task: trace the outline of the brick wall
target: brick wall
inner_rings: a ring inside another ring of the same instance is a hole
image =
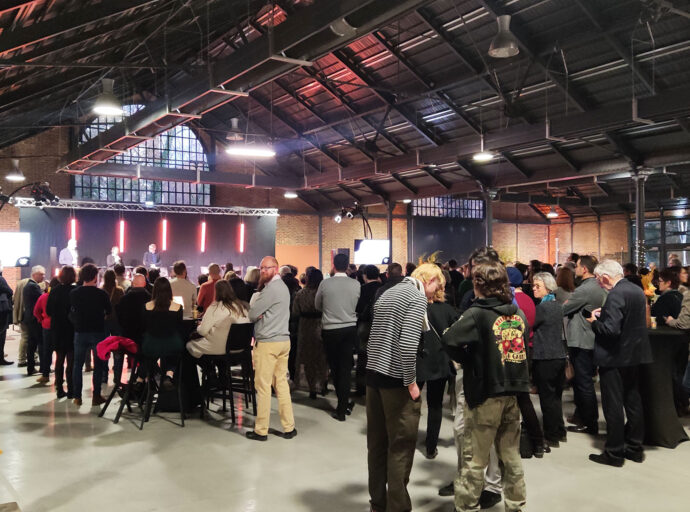
[[[603,217],[598,224],[595,218],[579,220],[572,225],[568,223],[540,224],[532,224],[501,222],[494,222],[494,245],[504,261],[509,262],[517,260],[525,263],[532,259],[551,262],[564,262],[570,252],[595,255],[600,259],[609,258],[625,262],[629,261],[629,234],[628,221],[624,215]],[[558,258],[556,252],[556,239],[558,239]]]

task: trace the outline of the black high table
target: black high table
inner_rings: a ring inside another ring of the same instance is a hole
[[[680,354],[687,353],[688,335],[683,331],[665,326],[660,326],[656,329],[648,329],[653,359],[653,363],[640,366],[640,391],[644,410],[645,424],[645,444],[670,448],[674,448],[680,443],[689,439],[678,417],[674,403],[673,386],[673,376],[675,363]]]

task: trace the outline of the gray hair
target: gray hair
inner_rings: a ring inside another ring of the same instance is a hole
[[[33,266],[31,270],[31,274],[38,273],[44,273],[44,275],[46,271],[45,268],[41,265],[35,265],[37,266]]]
[[[594,271],[594,276],[608,276],[612,278],[621,277],[625,274],[622,267],[616,260],[606,259],[597,265]]]
[[[547,291],[552,292],[556,290],[558,286],[555,279],[550,273],[546,272],[540,272],[534,275],[533,280],[534,281],[538,280],[542,282]]]

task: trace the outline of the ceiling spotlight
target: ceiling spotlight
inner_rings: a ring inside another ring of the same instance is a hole
[[[342,222],[342,215],[340,214],[336,214],[334,217],[334,222],[338,223],[338,224]]]
[[[25,177],[23,173],[19,167],[19,159],[12,159],[12,165],[13,169],[5,177],[8,181],[13,182],[20,182],[25,181]]]
[[[294,191],[288,190],[284,192],[284,197],[288,199],[294,199],[298,197],[298,194]]]
[[[114,94],[114,79],[102,79],[102,91],[97,98],[93,107],[93,112],[99,115],[110,116],[121,116],[123,113],[122,105]]]
[[[268,158],[273,157],[277,154],[271,145],[251,144],[239,143],[241,144],[232,144],[226,148],[226,153],[232,156],[254,158]]]
[[[226,140],[234,142],[243,141],[244,139],[244,134],[240,131],[239,126],[239,118],[231,118],[231,128],[230,132],[226,135]]]
[[[405,204],[408,204],[412,202],[412,200],[410,199],[403,199],[403,201],[401,201]]]
[[[356,33],[356,28],[349,24],[349,22],[343,17],[333,22],[329,27],[334,34],[339,37],[353,37]]]
[[[551,206],[550,210],[549,211],[546,215],[547,218],[558,218],[559,216],[559,215],[554,206]]]
[[[480,139],[480,151],[473,155],[473,160],[480,163],[487,162],[493,160],[494,156],[492,152],[485,150],[484,145],[484,136],[482,132]]]
[[[36,183],[32,185],[30,192],[36,206],[40,208],[44,206],[57,205],[60,200],[50,189],[50,185],[46,182],[44,183]]]
[[[511,15],[502,15],[497,17],[498,28],[498,32],[491,41],[488,53],[492,58],[507,58],[515,56],[519,54],[519,48],[517,39],[510,31],[510,27]]]

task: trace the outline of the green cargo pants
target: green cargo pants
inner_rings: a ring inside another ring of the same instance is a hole
[[[489,461],[490,446],[495,445],[503,471],[502,475],[505,507],[506,512],[525,512],[526,490],[519,449],[520,431],[520,412],[515,396],[489,398],[478,407],[471,409],[465,403],[465,428],[462,455],[463,459],[459,482],[455,489],[455,507],[458,512],[475,512],[480,510],[479,498],[484,487],[484,473]]]

